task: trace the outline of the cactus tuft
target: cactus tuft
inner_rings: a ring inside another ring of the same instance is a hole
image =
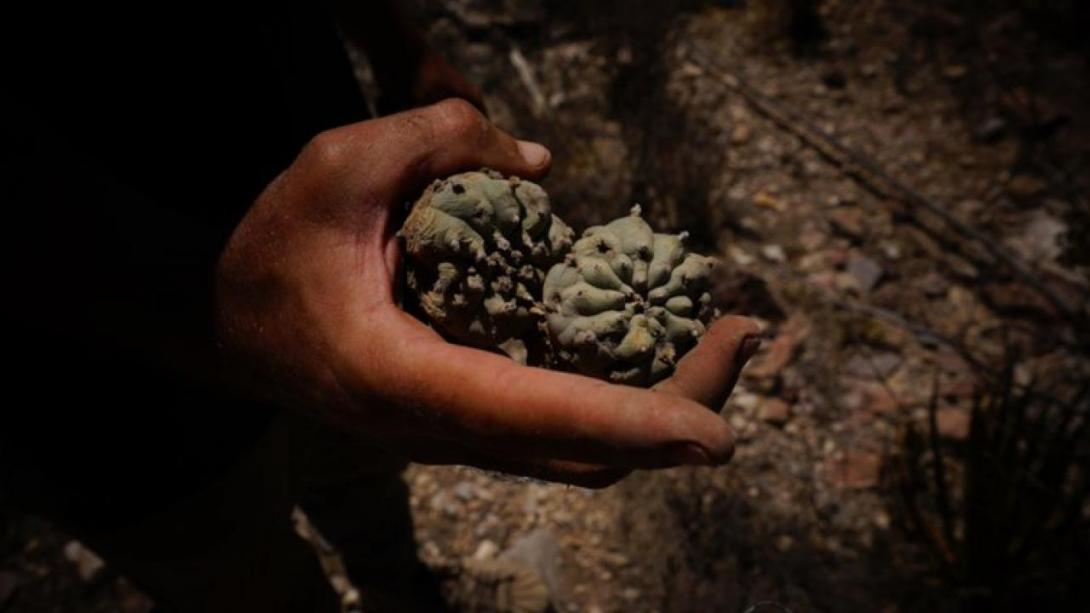
[[[547,311],[546,324],[555,361],[582,373],[620,383],[648,385],[670,374],[679,357],[693,346],[713,314],[707,289],[709,275],[715,260],[688,252],[684,245],[686,235],[656,234],[642,218],[638,204],[629,215],[605,225],[588,228],[562,263],[555,264],[546,277],[543,288]]]
[[[462,343],[501,350],[521,362],[567,369],[619,383],[647,386],[669,375],[680,358],[695,344],[713,315],[707,286],[714,259],[690,253],[685,244],[689,234],[656,234],[642,217],[640,204],[632,207],[629,214],[604,225],[591,227],[573,244],[573,231],[551,212],[548,196],[537,184],[486,170],[463,173],[432,183],[414,205],[400,233],[406,250],[407,284],[428,320],[448,337]]]
[[[537,316],[533,313],[546,271],[569,251],[574,232],[552,213],[547,193],[536,184],[485,169],[456,175],[432,183],[414,205],[398,236],[403,237],[407,259],[407,283],[427,317],[445,334],[459,342],[484,347],[497,347],[534,331]]]

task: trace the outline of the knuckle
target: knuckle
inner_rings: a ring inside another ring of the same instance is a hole
[[[348,155],[349,142],[339,130],[334,129],[321,132],[311,138],[303,150],[302,158],[310,164],[314,164],[319,168],[331,169],[340,167]]]
[[[483,115],[470,103],[461,99],[448,99],[434,105],[431,109],[435,116],[436,132],[448,138],[478,141],[482,139],[487,135],[489,126]]]

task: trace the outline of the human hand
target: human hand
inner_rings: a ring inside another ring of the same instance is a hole
[[[237,365],[246,365],[250,384],[289,408],[307,408],[328,421],[358,433],[390,451],[418,461],[468,464],[585,485],[603,485],[632,469],[726,462],[733,451],[733,437],[725,421],[715,414],[731,390],[741,368],[758,346],[756,324],[744,318],[725,317],[711,327],[695,349],[681,360],[674,375],[650,390],[615,385],[577,375],[520,366],[506,357],[450,343],[399,308],[396,295],[400,249],[397,237],[400,205],[435,178],[483,166],[532,179],[542,176],[550,165],[549,151],[536,144],[516,140],[493,126],[465,101],[450,100],[431,106],[318,134],[256,201],[230,238],[217,270],[217,314],[221,341]]]

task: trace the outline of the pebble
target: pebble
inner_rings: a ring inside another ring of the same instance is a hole
[[[444,514],[452,516],[457,515],[459,510],[457,506],[446,491],[440,490],[432,497],[429,503],[431,508]]]
[[[1037,197],[1043,193],[1046,187],[1043,181],[1033,176],[1025,174],[1019,174],[1012,177],[1008,182],[1006,186],[1007,193],[1016,200],[1023,202],[1029,201]]]
[[[64,556],[67,560],[75,565],[78,576],[85,582],[89,582],[95,579],[105,567],[103,560],[90,550],[83,546],[80,542],[74,540],[68,542],[64,547],[63,552]]]
[[[760,405],[758,411],[758,418],[767,423],[774,425],[782,425],[788,422],[791,416],[790,405],[781,399],[777,398],[766,398]]]
[[[897,353],[884,351],[882,352],[869,352],[864,355],[855,355],[846,362],[843,367],[843,373],[863,379],[884,378],[890,377],[903,362],[902,356]]]
[[[992,143],[999,141],[1005,134],[1007,127],[1006,121],[1002,117],[996,116],[991,116],[981,121],[973,130],[973,138],[979,142]]]
[[[494,558],[499,551],[498,547],[492,540],[485,539],[479,543],[475,551],[472,556],[474,559],[483,560]]]
[[[753,196],[753,201],[756,206],[771,209],[777,211],[782,211],[786,209],[786,206],[782,200],[765,191],[761,191]]]
[[[760,397],[755,394],[747,392],[737,392],[732,397],[732,402],[736,407],[745,411],[752,411],[758,407],[761,401]]]
[[[464,501],[468,501],[474,498],[476,493],[476,486],[470,482],[464,481],[460,481],[455,485],[453,489],[455,496]]]
[[[970,432],[971,418],[970,414],[967,410],[960,408],[950,407],[948,408],[942,408],[936,411],[936,425],[938,433],[941,437],[950,440],[959,441],[963,441],[967,439]]]
[[[942,71],[944,77],[951,80],[959,80],[968,74],[968,68],[963,65],[949,65],[944,67]]]
[[[740,123],[735,125],[731,132],[730,137],[732,144],[738,145],[742,145],[748,142],[752,135],[752,129],[746,124]]]
[[[825,461],[825,469],[827,478],[834,487],[841,489],[867,489],[879,484],[883,462],[881,455],[872,452],[856,451],[849,451]]]
[[[776,549],[782,552],[790,551],[794,545],[794,539],[789,535],[783,534],[785,535],[780,535],[774,540]]]
[[[786,261],[786,254],[782,246],[775,244],[766,244],[761,247],[760,251],[762,256],[766,259],[772,262],[781,263]]]
[[[731,245],[727,250],[729,256],[733,262],[739,266],[745,267],[751,265],[756,261],[754,257],[743,250],[739,247]]]
[[[873,289],[884,274],[883,268],[875,260],[865,256],[857,254],[849,258],[846,266],[846,270],[854,280],[857,288],[862,292],[866,293]]]
[[[864,232],[863,212],[859,209],[854,207],[844,207],[835,209],[828,213],[829,220],[832,225],[834,230],[841,234],[853,239],[858,239],[862,237]]]

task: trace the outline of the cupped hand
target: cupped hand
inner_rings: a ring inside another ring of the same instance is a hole
[[[221,258],[217,274],[217,311],[220,339],[238,377],[286,407],[312,411],[329,422],[358,433],[390,451],[418,461],[467,464],[585,485],[603,485],[632,469],[727,462],[733,451],[730,427],[717,415],[742,366],[758,345],[756,324],[741,317],[722,317],[679,364],[674,375],[651,390],[616,385],[577,375],[521,366],[498,354],[451,344],[399,308],[396,296],[400,248],[396,237],[402,206],[432,179],[483,166],[532,179],[542,177],[551,162],[548,151],[540,145],[516,140],[493,126],[465,101],[449,100],[424,108],[339,128],[318,135],[262,193],[236,229]]]

